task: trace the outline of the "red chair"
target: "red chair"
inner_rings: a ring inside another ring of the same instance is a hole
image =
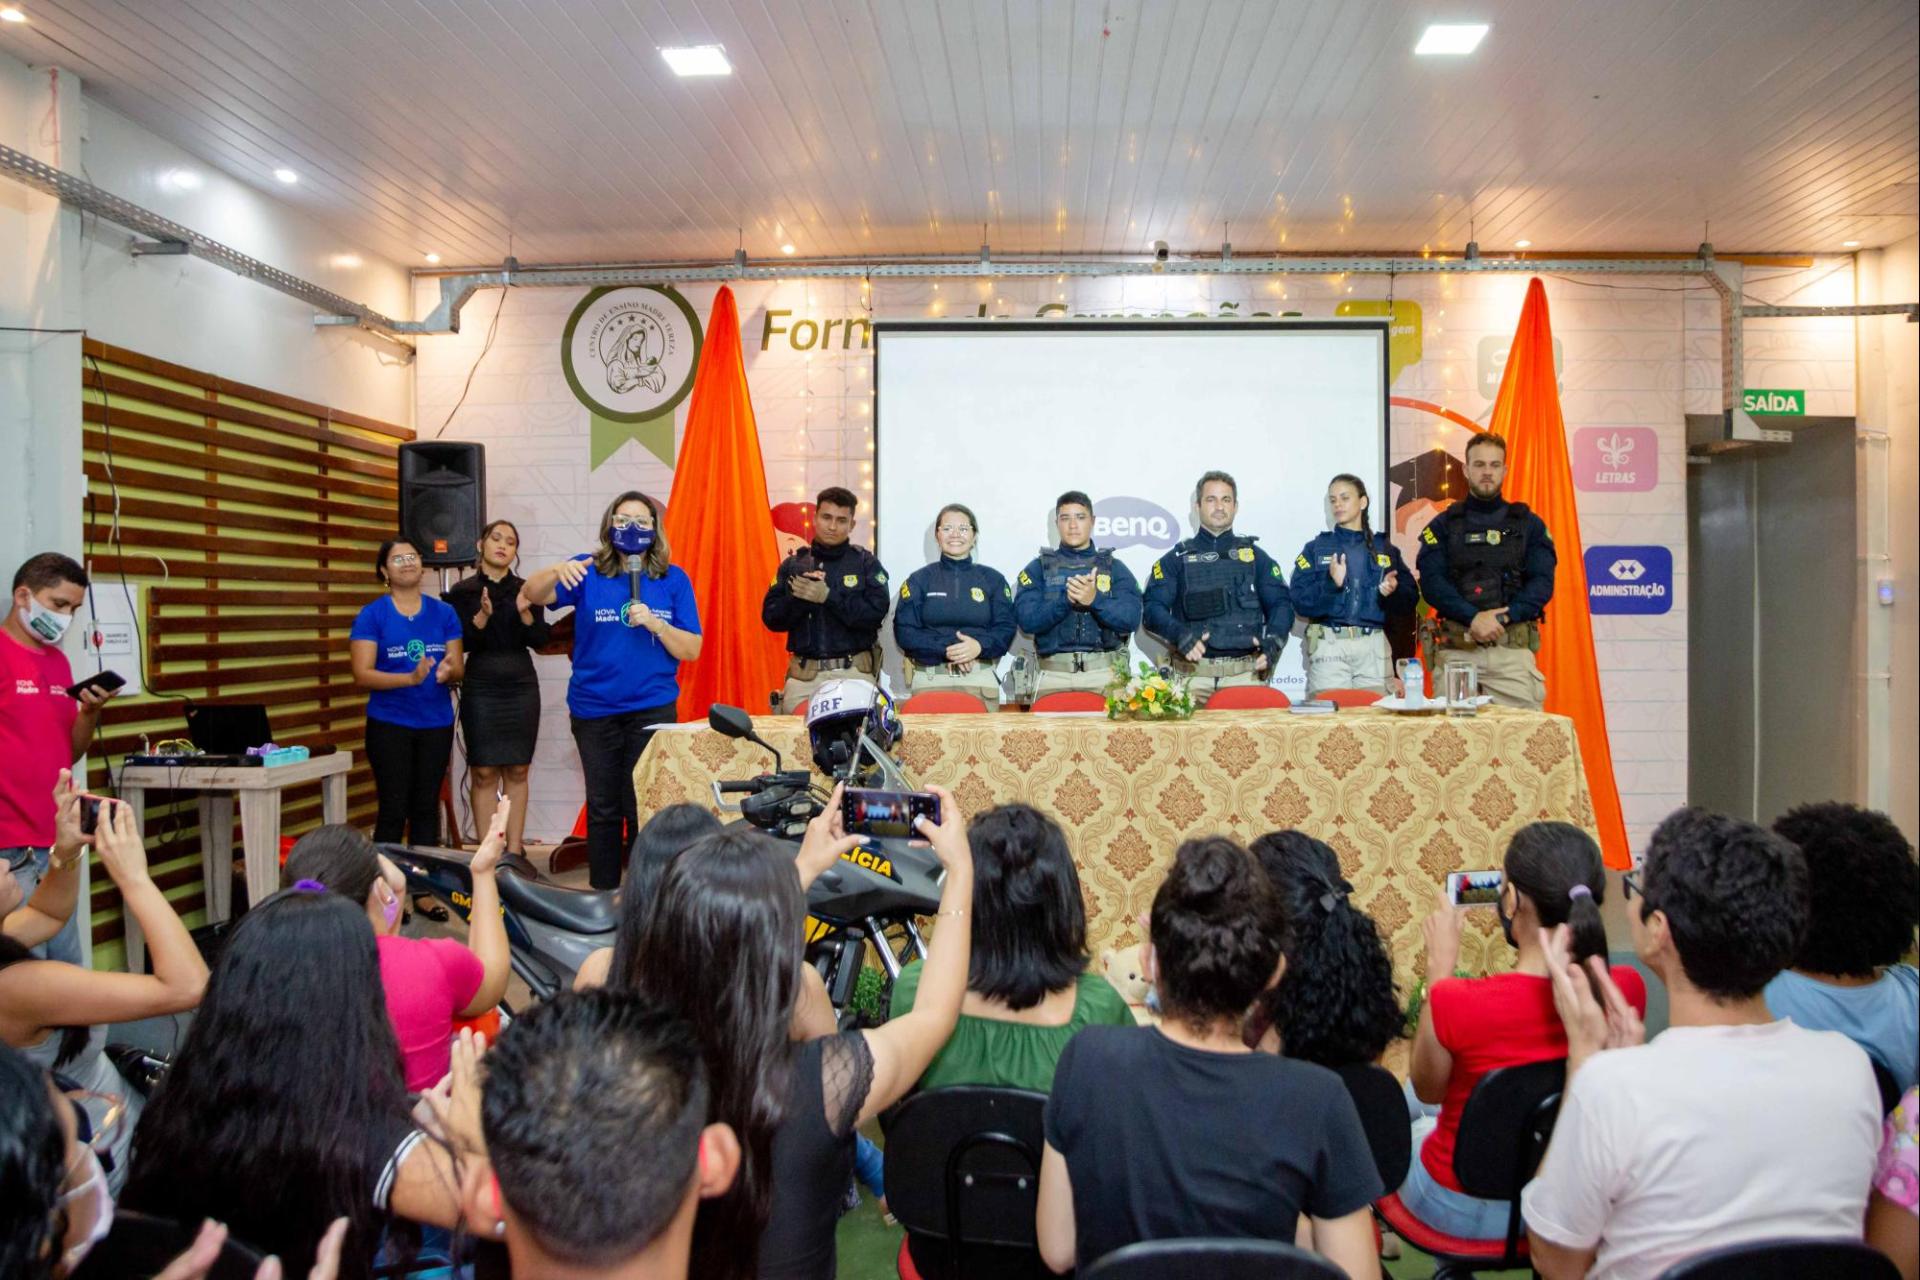
[[[1365,707],[1380,701],[1385,695],[1379,692],[1357,689],[1344,688],[1323,690],[1313,696],[1320,700],[1330,701],[1343,708]]]
[[[1285,708],[1292,706],[1290,700],[1284,692],[1266,685],[1237,685],[1218,689],[1206,704],[1204,710],[1225,709]]]
[[[899,713],[954,714],[987,713],[988,709],[984,701],[974,695],[956,690],[933,690],[911,696],[898,706]]]
[[[1033,712],[1071,712],[1102,711],[1106,710],[1106,700],[1102,694],[1086,691],[1059,691],[1039,696],[1028,709]]]

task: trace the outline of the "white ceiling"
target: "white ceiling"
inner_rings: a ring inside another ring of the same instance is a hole
[[[17,0],[31,21],[0,26],[0,53],[75,68],[93,96],[226,171],[301,205],[352,241],[410,265],[435,250],[449,263],[495,262],[511,249],[524,263],[727,257],[741,227],[749,255],[774,258],[787,242],[803,257],[974,252],[984,236],[997,254],[1212,249],[1229,232],[1239,251],[1458,249],[1470,230],[1490,253],[1528,237],[1537,250],[1688,250],[1710,229],[1720,251],[1839,251],[1847,239],[1880,244],[1913,232],[1920,153],[1920,6],[1908,0],[822,0]],[[1463,59],[1414,58],[1419,32],[1433,19],[1492,23],[1480,51]],[[736,69],[729,79],[677,80],[659,60],[658,45],[722,42]],[[304,175],[290,190],[270,177],[282,165]]]

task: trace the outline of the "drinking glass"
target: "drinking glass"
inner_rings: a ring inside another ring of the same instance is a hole
[[[1472,716],[1477,714],[1478,682],[1476,665],[1468,662],[1452,662],[1443,667],[1443,685],[1448,714],[1452,716]]]

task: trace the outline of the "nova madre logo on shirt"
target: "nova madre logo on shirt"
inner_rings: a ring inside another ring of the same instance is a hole
[[[1639,546],[1594,546],[1585,550],[1584,561],[1588,583],[1590,611],[1594,614],[1666,614],[1672,607],[1673,562],[1671,550],[1665,546],[1643,545]]]
[[[406,656],[409,661],[416,663],[426,655],[426,646],[424,641],[418,638],[408,639],[405,648]]]
[[[699,319],[684,297],[673,287],[647,285],[596,289],[588,293],[569,316],[562,338],[562,368],[571,391],[590,412],[590,469],[599,467],[626,440],[635,440],[669,467],[674,462],[673,411],[690,392],[703,335]]]

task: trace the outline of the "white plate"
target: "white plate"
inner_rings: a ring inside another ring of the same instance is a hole
[[[1371,705],[1384,710],[1403,713],[1425,713],[1444,712],[1448,704],[1442,699],[1434,698],[1415,704],[1409,704],[1400,698],[1388,696]],[[1478,695],[1473,702],[1474,707],[1489,706],[1493,700],[1491,695]]]

